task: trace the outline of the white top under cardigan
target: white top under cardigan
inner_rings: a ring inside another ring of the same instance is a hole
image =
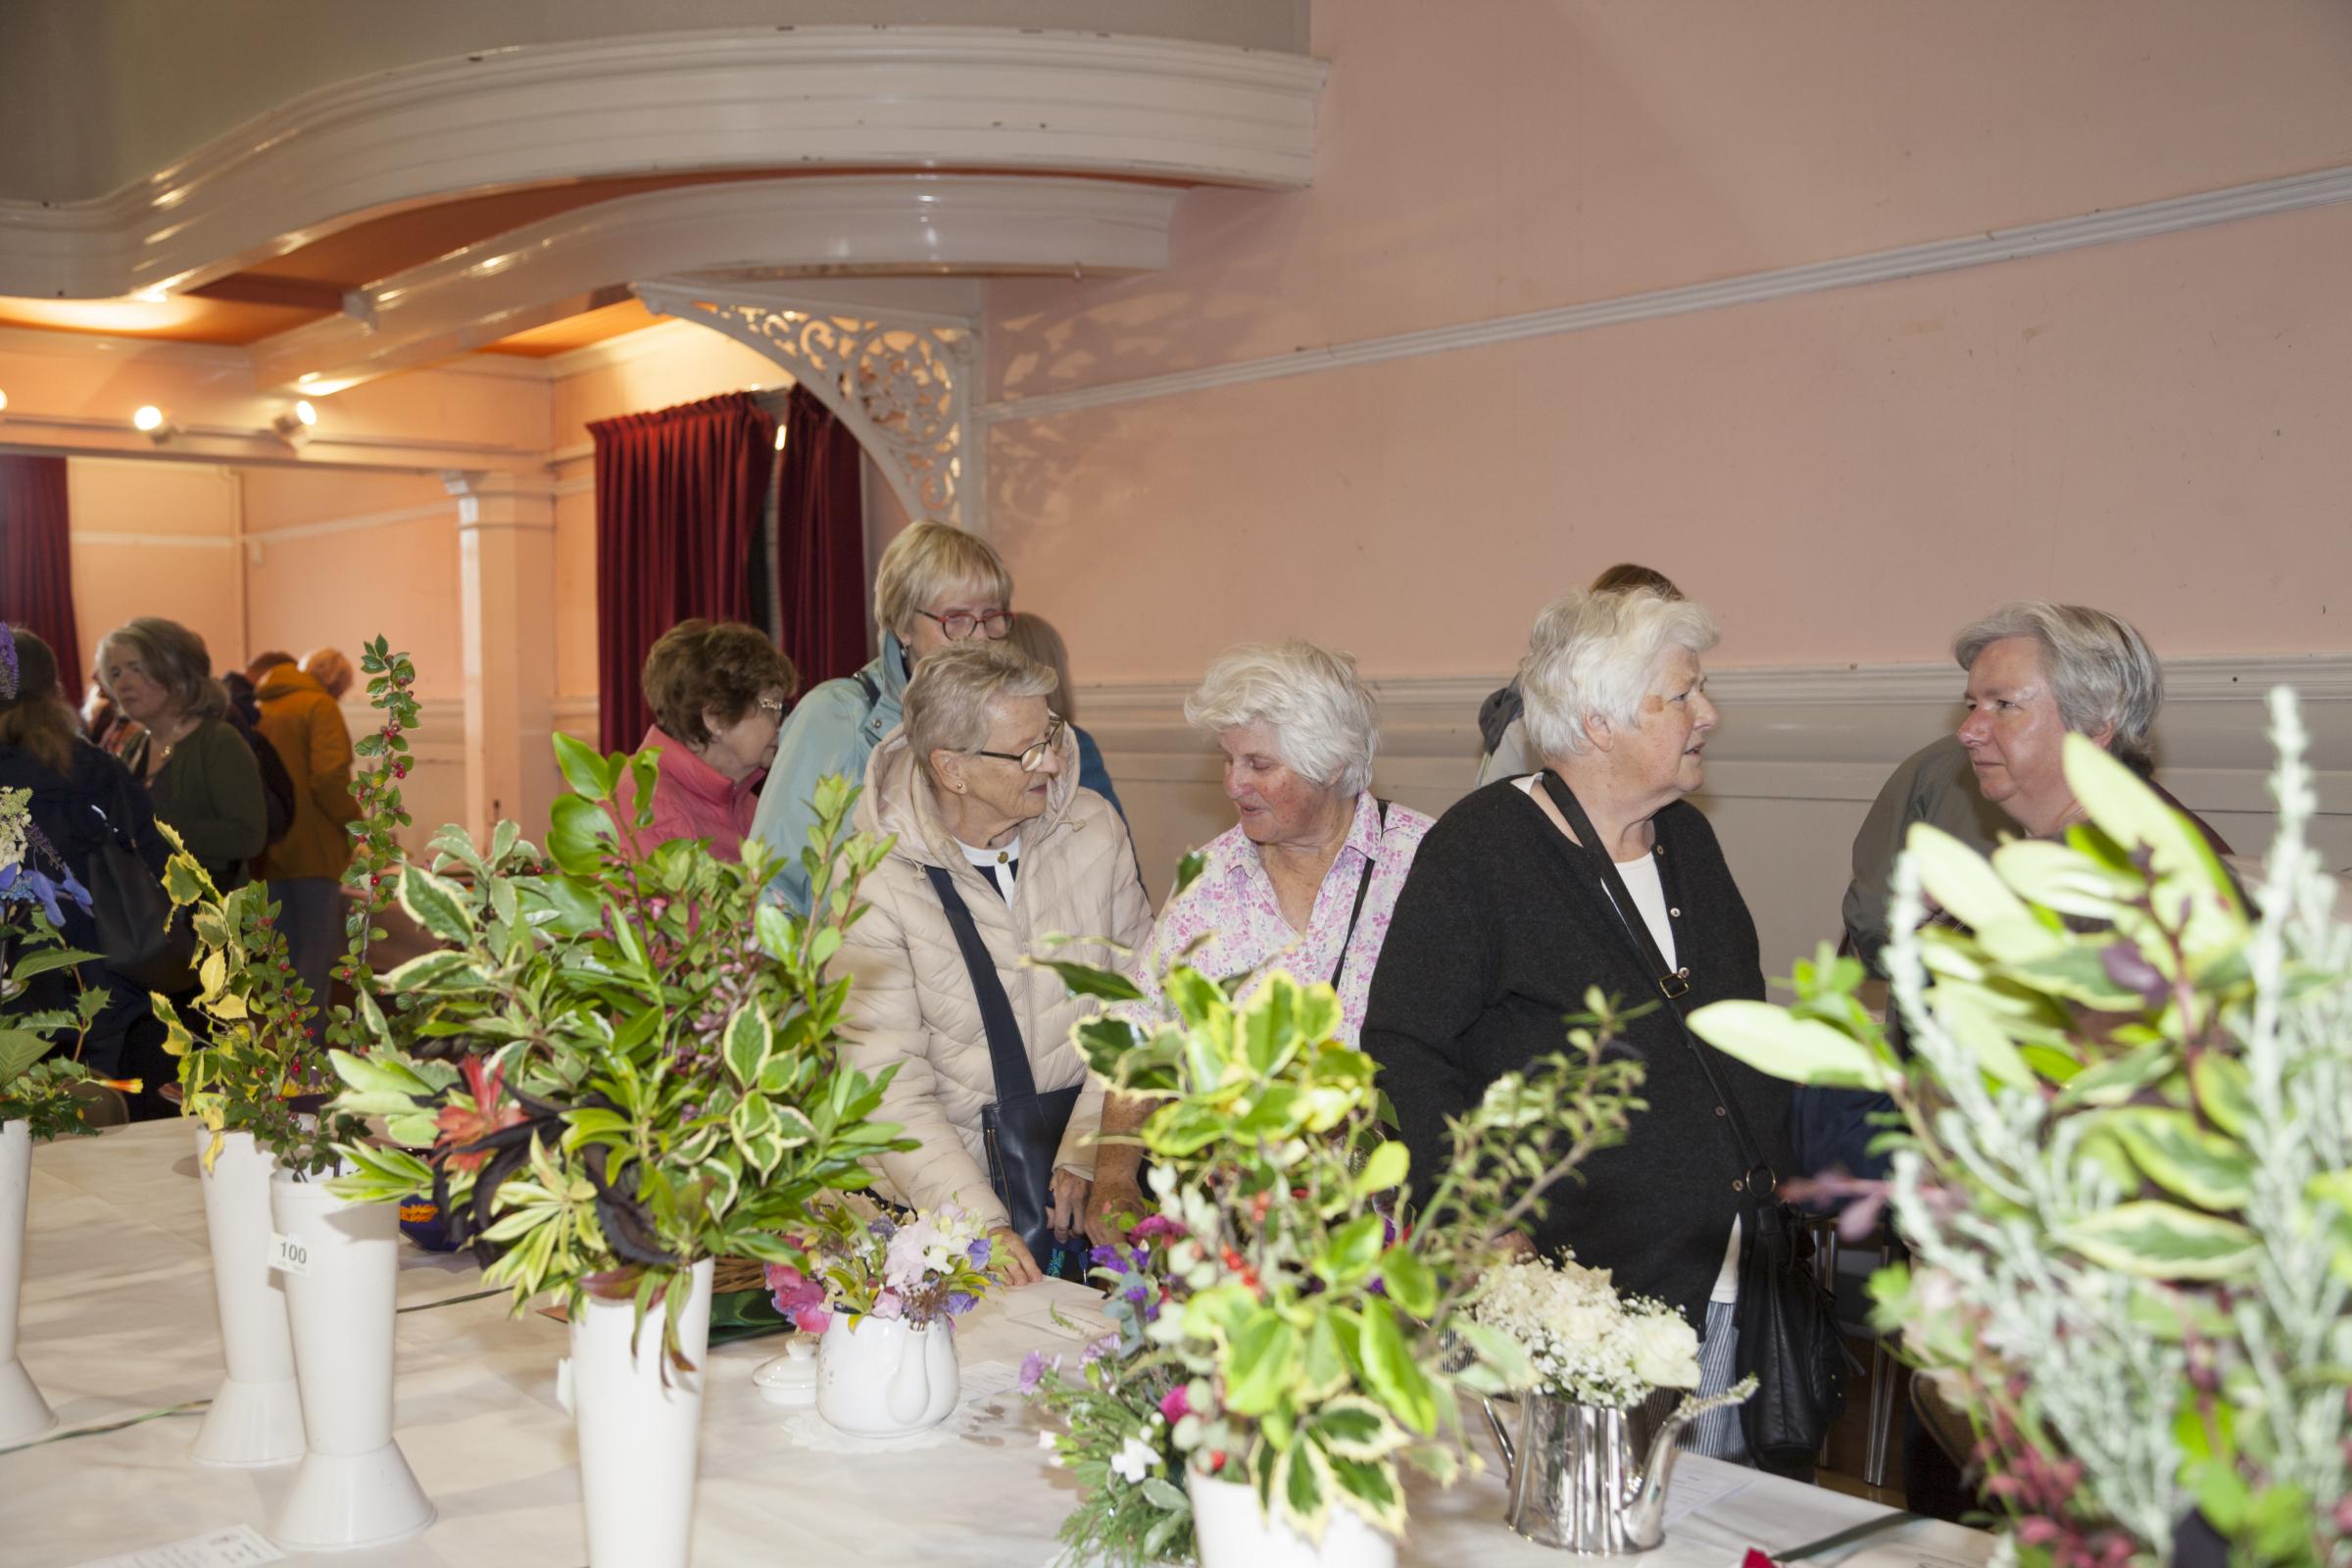
[[[1671,967],[1677,959],[1677,946],[1655,856],[1644,855],[1632,861],[1615,861],[1616,868],[1661,954]],[[1725,1256],[1709,1298],[1711,1302],[1737,1302],[1742,1223],[1736,1217],[1729,1236]],[[1530,774],[1514,781],[1517,787],[1534,799],[1540,786],[1541,774]]]

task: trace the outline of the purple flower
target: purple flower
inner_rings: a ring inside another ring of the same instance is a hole
[[[1084,1348],[1081,1358],[1081,1367],[1090,1366],[1097,1361],[1115,1353],[1120,1344],[1120,1337],[1113,1332],[1089,1342]]]
[[[990,1265],[993,1254],[993,1247],[989,1238],[983,1237],[971,1243],[967,1250],[967,1255],[972,1266],[976,1269],[985,1271]]]
[[[1023,1359],[1019,1368],[1018,1389],[1023,1396],[1029,1396],[1035,1393],[1050,1365],[1054,1370],[1058,1370],[1060,1359],[1057,1355],[1051,1363],[1047,1361],[1042,1351],[1032,1349]]]
[[[946,1299],[945,1308],[950,1315],[958,1315],[970,1311],[977,1303],[978,1298],[971,1294],[959,1292],[950,1292]]]
[[[1118,1249],[1110,1246],[1095,1246],[1089,1254],[1091,1264],[1096,1268],[1116,1270],[1124,1266],[1125,1260]]]

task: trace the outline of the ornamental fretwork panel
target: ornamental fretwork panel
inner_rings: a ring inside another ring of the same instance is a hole
[[[979,443],[970,416],[970,399],[979,365],[979,335],[968,325],[936,321],[905,322],[762,304],[701,300],[642,286],[638,292],[657,310],[720,330],[776,360],[849,426],[883,470],[910,515],[981,531]]]

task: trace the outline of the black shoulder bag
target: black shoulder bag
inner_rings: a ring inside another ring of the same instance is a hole
[[[972,983],[987,1039],[997,1099],[982,1109],[983,1135],[991,1185],[1007,1211],[1009,1227],[1022,1239],[1045,1275],[1085,1283],[1090,1252],[1081,1235],[1064,1242],[1054,1236],[1050,1221],[1051,1180],[1058,1151],[1082,1087],[1077,1085],[1043,1093],[1036,1090],[1024,1041],[1008,998],[967,905],[946,869],[930,865],[925,869],[953,930]]]
[[[1670,969],[1586,811],[1562,780],[1546,769],[1543,787],[1570,824],[1614,903],[1619,922],[1681,1026],[1682,1032],[1726,1118],[1744,1165],[1735,1186],[1746,1196],[1737,1326],[1736,1378],[1755,1374],[1759,1391],[1740,1408],[1742,1430],[1750,1455],[1761,1468],[1785,1474],[1810,1473],[1827,1431],[1843,1411],[1848,1354],[1837,1331],[1834,1299],[1808,1267],[1802,1214],[1777,1198],[1778,1179],[1760,1150],[1737,1102],[1726,1090],[1706,1048],[1688,1027],[1689,968]]]
[[[127,829],[114,822],[95,803],[85,803],[100,826],[91,848],[87,873],[99,948],[106,970],[143,991],[176,994],[194,984],[195,936],[189,911],[174,912],[168,892],[133,847]]]

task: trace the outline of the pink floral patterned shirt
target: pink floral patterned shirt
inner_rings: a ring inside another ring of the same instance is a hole
[[[1348,944],[1347,962],[1339,984],[1345,1043],[1358,1044],[1371,982],[1397,900],[1417,849],[1433,819],[1398,804],[1389,803],[1384,828],[1374,797],[1360,794],[1351,827],[1317,895],[1306,931],[1298,933],[1288,924],[1256,850],[1238,824],[1210,842],[1203,852],[1206,864],[1199,879],[1163,907],[1130,973],[1152,1002],[1125,1009],[1140,1027],[1166,1016],[1155,978],[1168,957],[1206,933],[1211,938],[1190,961],[1204,974],[1222,977],[1275,962],[1306,982],[1328,982],[1339,967],[1343,940]],[[1370,877],[1352,937],[1347,935],[1360,878]]]

